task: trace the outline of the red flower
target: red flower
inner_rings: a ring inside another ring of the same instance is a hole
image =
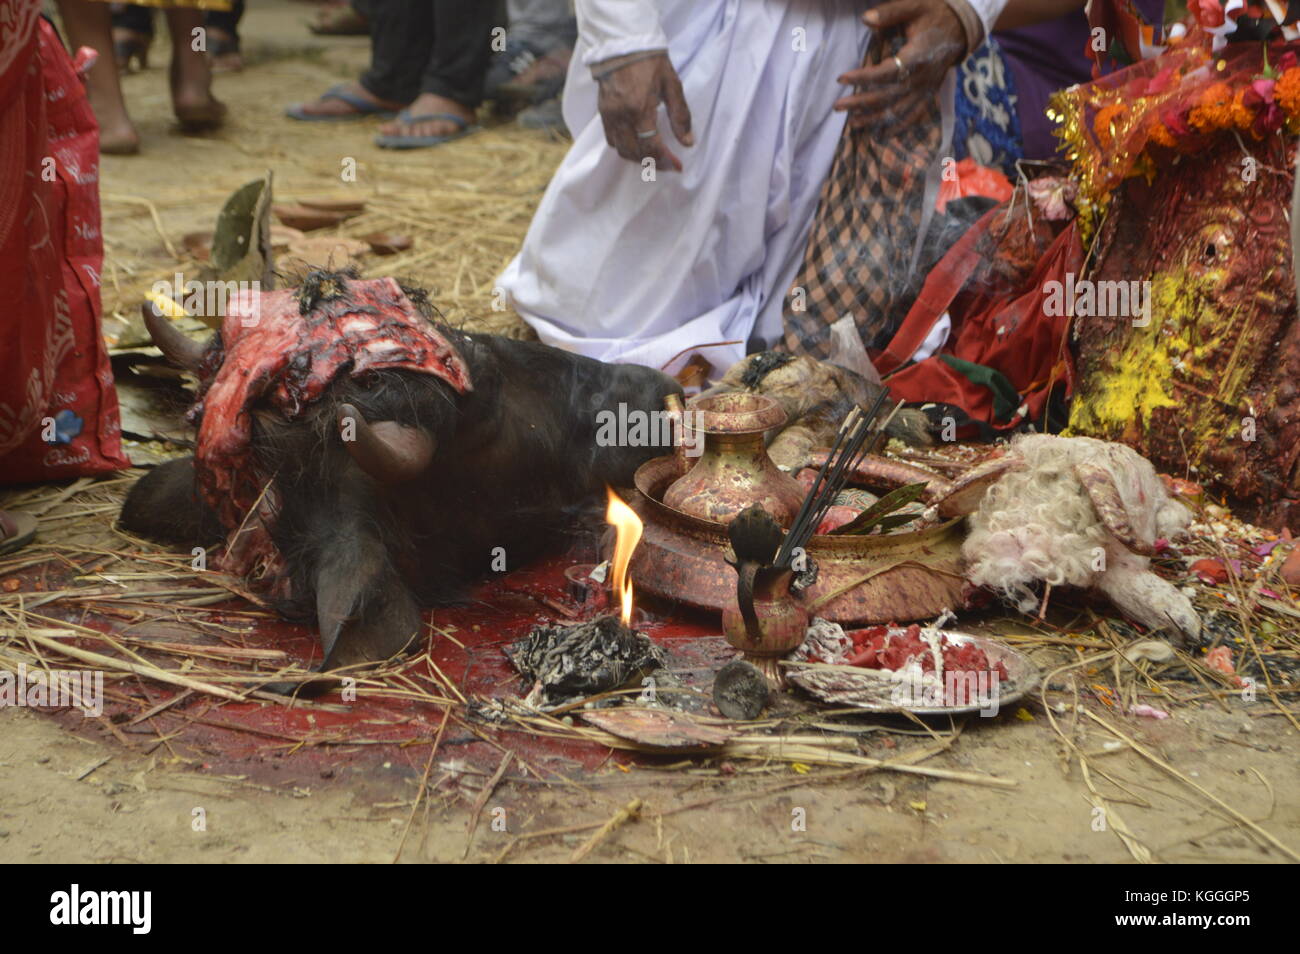
[[[1222,26],[1225,21],[1223,7],[1218,0],[1188,0],[1187,9],[1193,13],[1198,23],[1206,29]]]
[[[1156,95],[1165,91],[1171,84],[1174,72],[1174,67],[1166,67],[1160,71],[1146,83],[1145,89],[1139,95]]]
[[[1258,110],[1254,130],[1256,134],[1263,135],[1273,132],[1281,128],[1285,117],[1283,111],[1275,101],[1274,92],[1276,80],[1257,77],[1243,95],[1243,104]]]
[[[1162,112],[1160,117],[1162,122],[1175,137],[1181,137],[1189,135],[1190,129],[1186,121],[1186,117],[1173,109]]]
[[[1256,120],[1256,131],[1262,135],[1274,132],[1282,127],[1285,117],[1281,108],[1275,102],[1269,102],[1260,113]]]
[[[1300,59],[1294,50],[1287,50],[1278,60],[1274,66],[1277,72],[1281,73],[1300,64]]]

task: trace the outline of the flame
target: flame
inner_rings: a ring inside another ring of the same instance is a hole
[[[616,541],[611,565],[613,594],[621,602],[621,620],[626,627],[631,625],[633,598],[633,588],[627,577],[627,571],[631,556],[642,535],[643,523],[634,511],[608,487],[608,504],[605,521],[616,528]]]

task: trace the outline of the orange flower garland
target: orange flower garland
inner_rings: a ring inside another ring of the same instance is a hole
[[[1300,67],[1293,67],[1284,71],[1278,79],[1274,89],[1275,100],[1289,118],[1294,120],[1300,118]]]
[[[1231,110],[1232,125],[1241,131],[1252,131],[1255,123],[1255,111],[1244,103],[1246,90],[1244,88],[1237,91],[1232,103]]]
[[[1231,127],[1234,119],[1232,108],[1234,99],[1232,89],[1227,83],[1217,82],[1208,87],[1202,94],[1198,102],[1190,111],[1187,123],[1196,131],[1206,133]]]
[[[1094,119],[1093,126],[1094,132],[1100,145],[1104,148],[1109,148],[1113,140],[1112,127],[1115,119],[1126,110],[1124,104],[1110,104],[1099,109]]]
[[[1176,148],[1177,142],[1171,132],[1157,116],[1152,122],[1148,130],[1148,133],[1150,141],[1160,146],[1168,148]]]

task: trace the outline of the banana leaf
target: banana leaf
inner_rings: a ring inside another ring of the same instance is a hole
[[[922,496],[927,486],[924,481],[899,487],[884,496],[848,523],[831,532],[838,534],[866,534],[878,526],[882,533],[916,519],[918,514],[896,514],[897,510],[914,502]]]

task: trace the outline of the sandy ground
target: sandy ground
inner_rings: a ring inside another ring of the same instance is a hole
[[[567,861],[599,824],[635,798],[645,802],[641,817],[600,840],[588,857],[592,861],[1055,862],[1127,863],[1144,849],[1160,862],[1267,862],[1288,860],[1284,852],[1225,816],[1213,799],[1240,812],[1293,850],[1300,850],[1299,734],[1270,704],[1233,701],[1226,712],[1213,705],[1177,709],[1167,721],[1104,715],[1169,768],[1160,768],[1086,718],[1068,712],[1060,717],[1066,733],[1089,757],[1092,784],[1106,799],[1101,811],[1037,701],[989,720],[971,719],[956,744],[923,764],[991,774],[1017,783],[1011,791],[891,773],[810,771],[784,764],[745,766],[737,776],[689,766],[604,767],[563,787],[541,785],[510,770],[487,799],[480,799],[483,775],[455,773],[412,813],[421,773],[391,765],[369,773],[324,773],[317,784],[274,786],[205,771],[201,762],[128,751],[92,720],[75,733],[48,716],[22,709],[0,709],[0,862],[393,861],[417,861]],[[208,228],[222,198],[234,187],[271,167],[281,195],[339,192],[339,156],[359,158],[357,190],[392,210],[356,227],[417,220],[426,243],[409,269],[438,290],[436,299],[457,315],[490,317],[491,279],[516,245],[563,145],[509,125],[493,126],[472,140],[429,152],[385,155],[370,144],[375,122],[309,127],[279,118],[280,109],[354,75],[366,56],[364,39],[315,39],[302,26],[313,7],[285,2],[258,2],[245,21],[250,68],[219,79],[218,92],[234,109],[230,128],[208,139],[186,139],[172,132],[162,70],[127,78],[126,90],[145,141],[142,156],[104,160],[107,313],[128,314],[143,283],[167,274],[173,262],[165,247],[193,229]],[[927,740],[915,727],[889,722],[864,750],[882,759]],[[473,234],[458,235],[441,219],[419,213],[428,206],[475,209]],[[527,838],[565,827],[579,831]],[[476,832],[467,833],[480,801]]]
[[[727,779],[710,770],[611,767],[577,779],[572,787],[543,787],[510,771],[483,805],[473,840],[466,835],[484,778],[467,774],[446,784],[419,806],[401,852],[403,861],[568,860],[593,831],[517,840],[517,836],[600,823],[637,797],[645,802],[641,819],[609,835],[590,853],[589,860],[667,863],[728,861],[1126,863],[1133,859],[1116,829],[1126,829],[1160,862],[1275,862],[1287,858],[1215,812],[1211,800],[1123,747],[1106,752],[1109,736],[1093,726],[1078,737],[1111,814],[1097,812],[1076,766],[1065,771],[1056,739],[1040,712],[1029,720],[1009,713],[987,723],[975,719],[950,751],[923,764],[992,774],[1018,783],[1009,791],[888,773],[841,775],[822,769],[803,776],[787,765]],[[134,753],[66,731],[49,718],[29,710],[0,711],[0,862],[391,862],[398,854],[420,782],[419,773],[393,768],[320,780],[319,784],[275,787]],[[1291,846],[1300,843],[1300,798],[1295,785],[1297,738],[1275,715],[1195,710],[1158,723],[1115,720],[1154,755]],[[883,746],[870,746],[867,754],[891,757]]]

